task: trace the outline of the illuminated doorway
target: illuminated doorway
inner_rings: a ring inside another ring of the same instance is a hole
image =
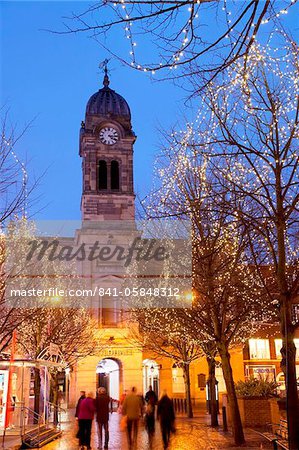
[[[143,362],[143,391],[144,395],[148,390],[150,385],[153,389],[158,397],[159,397],[159,369],[160,367],[154,360],[146,359]]]
[[[120,369],[119,365],[117,361],[113,359],[106,358],[101,360],[98,364],[96,368],[97,380],[97,387],[103,387],[106,389],[107,393],[111,398],[115,400],[119,400],[120,388]]]

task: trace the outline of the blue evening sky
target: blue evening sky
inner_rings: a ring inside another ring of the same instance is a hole
[[[33,195],[36,199],[33,209],[38,219],[80,219],[81,178],[81,163],[78,153],[78,135],[81,121],[84,117],[86,103],[89,97],[101,87],[103,75],[98,68],[98,63],[109,56],[96,42],[83,34],[61,35],[54,34],[41,30],[46,29],[62,29],[62,16],[69,16],[71,11],[83,11],[88,2],[50,2],[0,1],[1,18],[1,106],[9,110],[10,121],[21,131],[27,123],[33,120],[29,129],[19,144],[17,150],[20,157],[28,161],[29,172],[31,177],[41,178]],[[110,63],[110,87],[125,97],[131,107],[133,128],[138,137],[135,147],[134,162],[135,192],[143,197],[151,186],[153,159],[158,150],[159,138],[158,127],[169,128],[183,114],[191,115],[191,111],[185,111],[183,102],[186,93],[173,85],[171,81],[153,82],[149,76],[121,65],[116,59]],[[284,20],[291,29],[296,30],[299,10],[297,5]],[[128,49],[124,38],[116,34],[119,49],[127,53]],[[144,52],[151,50],[144,46]]]

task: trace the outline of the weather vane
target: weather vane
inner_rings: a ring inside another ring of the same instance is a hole
[[[109,80],[108,73],[108,67],[109,59],[106,58],[106,59],[99,63],[99,68],[104,70],[105,75],[104,76],[103,85],[106,87],[108,87],[110,82]]]
[[[99,67],[100,69],[104,69],[105,76],[106,75],[108,75],[108,64],[110,60],[111,59],[106,58],[106,59],[99,63]]]

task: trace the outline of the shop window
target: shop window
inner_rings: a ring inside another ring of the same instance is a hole
[[[172,388],[173,394],[178,393],[185,393],[185,387],[183,370],[178,364],[174,364],[172,368]]]
[[[245,375],[246,379],[253,378],[261,380],[266,380],[270,382],[275,381],[276,373],[276,369],[275,365],[246,365],[245,368]]]
[[[281,372],[277,374],[276,378],[276,382],[278,385],[278,394],[279,392],[282,396],[285,392],[286,387],[285,384],[285,374],[282,372]]]
[[[7,395],[8,385],[8,370],[0,370],[0,427],[4,427],[5,422],[6,408]]]
[[[249,339],[249,349],[250,359],[270,359],[270,353],[269,340],[267,339]]]
[[[282,355],[281,357],[280,349],[282,348],[282,339],[275,339],[275,349],[276,357],[277,359],[281,359]],[[296,348],[296,359],[299,360],[299,339],[294,339],[294,343]]]
[[[274,340],[275,346],[275,354],[277,359],[281,359],[282,357],[280,350],[281,350],[282,346],[282,339],[276,339]]]

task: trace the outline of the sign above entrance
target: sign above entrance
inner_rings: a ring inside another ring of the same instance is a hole
[[[137,349],[119,348],[109,348],[111,349],[106,349],[101,352],[101,355],[110,356],[124,356],[133,355],[133,353],[137,353],[140,351]]]

